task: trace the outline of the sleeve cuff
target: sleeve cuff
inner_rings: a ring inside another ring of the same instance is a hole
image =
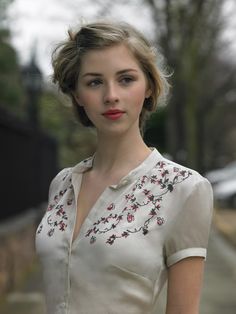
[[[167,258],[167,262],[166,263],[167,267],[169,267],[174,264],[183,259],[189,257],[204,257],[204,260],[206,260],[206,248],[188,248],[179,251],[171,255]]]

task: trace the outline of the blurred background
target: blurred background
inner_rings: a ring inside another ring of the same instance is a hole
[[[96,146],[96,136],[94,132],[79,125],[75,119],[69,99],[59,93],[50,80],[51,70],[50,60],[52,51],[56,44],[66,38],[68,28],[76,28],[84,22],[91,22],[98,19],[122,20],[130,23],[142,31],[164,56],[164,60],[157,60],[165,63],[167,71],[172,74],[170,78],[171,88],[168,104],[159,106],[158,111],[151,116],[146,127],[144,137],[147,144],[155,147],[175,161],[195,169],[208,178],[212,184],[215,197],[215,208],[212,232],[209,244],[209,256],[202,300],[202,313],[211,314],[225,313],[230,314],[236,313],[236,206],[236,13],[236,0],[96,0],[42,0],[38,1],[22,0],[0,0],[0,169],[2,177],[0,185],[1,196],[0,219],[0,312],[4,314],[25,313],[44,314],[44,303],[42,289],[41,275],[34,249],[34,233],[45,206],[50,181],[61,168],[71,166],[93,153]],[[158,313],[164,313],[164,300]]]

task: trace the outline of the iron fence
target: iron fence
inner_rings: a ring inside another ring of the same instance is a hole
[[[0,221],[20,213],[25,210],[38,205],[47,200],[48,194],[48,188],[51,180],[58,170],[57,157],[57,144],[55,140],[43,132],[24,121],[20,121],[8,113],[4,110],[0,108],[0,173],[1,177],[0,184]]]

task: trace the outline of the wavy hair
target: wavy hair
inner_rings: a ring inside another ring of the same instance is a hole
[[[140,131],[142,131],[146,119],[148,115],[156,110],[158,103],[166,98],[169,85],[161,64],[163,59],[160,53],[157,53],[157,51],[142,34],[128,23],[120,22],[116,23],[110,22],[97,22],[84,25],[77,31],[68,30],[69,37],[67,40],[59,44],[55,49],[52,55],[53,77],[53,82],[58,84],[60,90],[65,94],[69,95],[75,108],[78,117],[81,123],[85,126],[94,126],[88,117],[83,107],[79,106],[74,96],[76,89],[83,56],[89,51],[101,49],[113,46],[119,44],[125,44],[130,50],[138,62],[142,70],[145,75],[150,88],[152,92],[150,97],[145,99],[139,120]]]

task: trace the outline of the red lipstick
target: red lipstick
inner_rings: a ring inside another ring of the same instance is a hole
[[[116,120],[120,118],[124,113],[124,111],[117,109],[111,109],[102,114],[107,118],[112,120]]]

